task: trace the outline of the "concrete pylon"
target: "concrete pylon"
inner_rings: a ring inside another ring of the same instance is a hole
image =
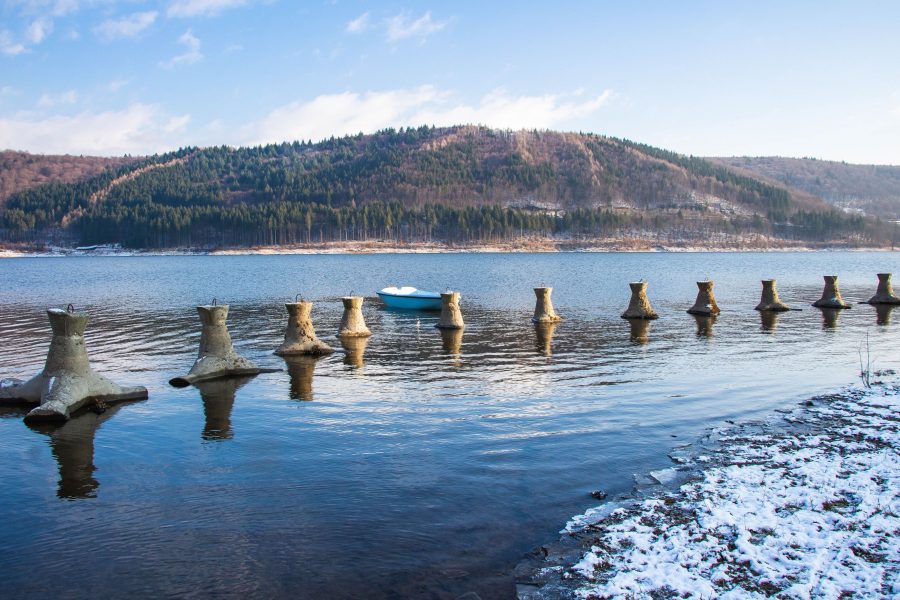
[[[892,273],[878,273],[877,276],[879,281],[876,294],[867,301],[868,304],[875,305],[900,305],[900,297],[894,295],[891,280]]]
[[[710,280],[697,282],[698,290],[698,294],[695,303],[687,312],[694,315],[714,316],[719,314],[720,310],[717,305],[713,291],[714,282]]]
[[[545,322],[543,323],[535,323],[536,343],[536,349],[539,354],[546,357],[552,356],[552,342],[556,327],[558,326],[558,322]]]
[[[842,309],[851,308],[851,305],[845,302],[841,295],[838,284],[838,277],[835,275],[827,275],[823,277],[825,282],[822,297],[812,304],[814,307],[836,309]]]
[[[198,356],[188,374],[171,379],[169,383],[176,387],[183,387],[200,382],[225,377],[253,375],[266,372],[274,372],[279,369],[265,369],[257,367],[254,363],[238,354],[234,349],[226,323],[229,305],[213,305],[196,306],[202,325]]]
[[[782,302],[779,297],[775,278],[768,280],[762,280],[762,290],[760,303],[754,309],[758,311],[769,311],[780,312],[789,311],[792,309]]]
[[[231,423],[231,416],[237,391],[252,379],[252,376],[238,376],[233,377],[202,381],[195,384],[200,393],[203,404],[205,420],[201,438],[207,441],[219,441],[234,438]]]
[[[461,354],[461,346],[463,338],[463,329],[447,329],[441,328],[440,332],[442,343],[442,350],[444,354],[458,356]]]
[[[892,312],[895,308],[895,305],[887,304],[875,304],[876,314],[876,324],[884,326],[891,324]]]
[[[281,356],[310,354],[315,355],[321,355],[333,352],[331,347],[317,338],[311,318],[312,303],[307,301],[284,304],[289,316],[284,338],[284,341],[274,353]]]
[[[360,337],[340,336],[340,342],[342,347],[345,352],[345,356],[343,362],[347,365],[359,369],[364,366],[364,354],[366,346],[368,342],[368,337]]]
[[[640,318],[629,318],[630,330],[630,341],[643,345],[648,343],[649,341],[650,319]]]
[[[373,335],[366,325],[361,308],[364,298],[361,296],[347,296],[340,298],[343,304],[344,310],[340,324],[338,335],[341,337],[367,337]]]
[[[436,327],[444,329],[460,329],[464,327],[464,323],[461,312],[459,307],[460,293],[453,291],[441,293],[442,304],[441,315]]]
[[[714,329],[713,327],[717,319],[716,315],[710,315],[692,314],[696,322],[696,333],[697,337],[703,337],[710,338],[714,336]]]
[[[30,428],[48,436],[51,452],[58,465],[59,477],[57,497],[69,500],[95,497],[100,484],[94,475],[97,469],[94,464],[94,443],[96,431],[121,408],[121,404],[110,407],[99,414],[89,411],[79,414],[62,424],[42,422],[29,424]]]
[[[632,295],[629,304],[627,308],[621,317],[627,319],[639,319],[648,320],[657,319],[658,315],[652,307],[646,293],[648,283],[641,281],[639,282],[633,282],[629,283]]]
[[[533,288],[536,296],[536,303],[534,313],[532,319],[533,323],[548,323],[557,322],[562,319],[555,311],[551,301],[552,287],[539,287]]]
[[[320,358],[318,355],[296,355],[294,356],[286,356],[285,359],[290,380],[290,388],[289,397],[294,400],[307,401],[313,401],[313,380],[315,367]]]
[[[148,398],[148,393],[145,387],[126,387],[120,386],[94,372],[90,367],[84,343],[84,332],[90,316],[84,312],[76,312],[70,305],[68,310],[53,308],[47,310],[52,332],[51,341],[43,371],[28,381],[11,379],[0,381],[0,402],[38,403],[25,417],[25,422],[52,421],[64,421],[70,418],[74,412],[89,405]]]

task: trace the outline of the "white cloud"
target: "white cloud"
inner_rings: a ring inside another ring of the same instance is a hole
[[[178,43],[186,47],[186,51],[161,64],[165,68],[172,68],[179,65],[185,65],[197,62],[203,58],[203,56],[200,51],[200,40],[191,33],[193,32],[189,29],[178,38]]]
[[[17,7],[22,15],[39,15],[56,17],[61,16],[77,11],[82,3],[78,0],[6,0],[6,5],[10,7]]]
[[[320,140],[332,136],[371,132],[388,127],[431,125],[481,124],[493,127],[514,129],[529,128],[555,128],[577,118],[591,115],[608,103],[613,93],[608,90],[593,98],[582,99],[575,95],[548,94],[537,96],[513,96],[501,90],[488,93],[477,103],[453,102],[451,93],[439,90],[433,86],[426,85],[416,88],[376,92],[323,95],[306,102],[295,102],[275,109],[260,121],[247,127],[242,142],[255,144],[304,139]]]
[[[38,106],[41,108],[50,108],[57,105],[68,104],[75,104],[78,100],[78,93],[74,90],[69,90],[59,94],[53,95],[45,93],[38,99]]]
[[[124,79],[120,78],[111,81],[106,84],[105,89],[109,92],[114,93],[119,91],[132,82],[130,79]]]
[[[25,36],[28,41],[33,44],[39,44],[52,32],[53,26],[52,21],[46,18],[40,18],[35,20],[27,27]]]
[[[16,56],[27,51],[26,47],[22,44],[14,41],[10,33],[5,30],[0,30],[0,53],[9,56]]]
[[[135,37],[154,23],[158,15],[158,11],[148,11],[146,12],[139,12],[117,19],[111,19],[104,21],[94,28],[95,33],[106,40],[110,40]]]
[[[361,33],[369,29],[371,26],[369,19],[369,12],[365,12],[357,18],[347,23],[346,27],[346,31],[350,33]]]
[[[248,0],[175,0],[169,6],[167,13],[167,17],[183,17],[206,16],[213,16],[225,10],[241,6],[246,4]]]
[[[420,18],[412,20],[408,13],[402,13],[390,18],[386,22],[386,33],[388,41],[394,42],[413,37],[417,37],[424,41],[428,36],[445,28],[449,23],[449,21],[434,21],[429,10]]]
[[[86,112],[71,116],[58,115],[40,119],[29,115],[9,118],[0,118],[0,147],[41,153],[105,155],[140,154],[168,151],[185,143],[184,135],[189,119],[188,115],[175,116],[166,114],[158,106],[136,103],[122,110],[96,113]]]

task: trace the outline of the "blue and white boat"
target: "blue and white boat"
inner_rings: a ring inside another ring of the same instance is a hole
[[[377,293],[387,307],[392,308],[411,310],[441,310],[441,297],[439,293],[421,290],[410,286],[399,287],[391,286],[383,289]]]

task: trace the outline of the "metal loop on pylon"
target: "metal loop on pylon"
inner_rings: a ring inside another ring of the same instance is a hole
[[[216,306],[217,304],[217,300],[218,299],[214,298],[213,297],[212,306]]]
[[[69,303],[66,309],[69,314],[74,313],[75,311],[74,305],[71,303]]]

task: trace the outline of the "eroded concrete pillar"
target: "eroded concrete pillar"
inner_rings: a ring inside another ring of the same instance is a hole
[[[838,277],[835,275],[827,275],[823,277],[825,282],[822,297],[812,304],[814,307],[836,309],[842,309],[851,308],[851,305],[845,302],[841,295],[838,284]]]
[[[63,421],[69,419],[74,412],[89,405],[148,398],[147,390],[143,387],[126,387],[120,386],[94,372],[90,367],[84,343],[84,332],[90,316],[84,312],[77,312],[70,306],[68,310],[53,308],[47,310],[52,332],[51,341],[43,371],[28,381],[10,379],[0,381],[0,402],[38,403],[25,417],[25,422],[50,421]]]
[[[775,278],[768,280],[762,280],[762,290],[760,303],[755,308],[755,310],[762,311],[768,311],[780,312],[792,310],[791,308],[782,302],[780,300],[777,289]]]
[[[364,298],[360,296],[346,296],[341,299],[343,304],[344,310],[340,324],[338,335],[342,337],[367,337],[373,335],[366,325],[361,308]]]
[[[284,337],[284,341],[274,353],[281,356],[310,354],[315,355],[321,355],[333,352],[331,347],[317,338],[311,318],[312,303],[307,301],[298,302],[285,304],[289,317]]]
[[[648,320],[657,319],[658,315],[654,310],[651,305],[646,292],[648,282],[630,282],[631,298],[628,307],[621,317],[627,319],[639,319]]]
[[[254,375],[265,372],[273,372],[279,370],[260,368],[249,360],[239,355],[234,349],[226,323],[229,305],[215,305],[196,306],[202,325],[198,357],[187,375],[171,379],[169,383],[177,388],[204,381],[225,377]]]
[[[900,305],[900,297],[894,295],[891,281],[892,273],[879,273],[877,276],[879,281],[876,294],[867,301],[868,304],[875,305]]]
[[[285,359],[290,380],[290,390],[289,397],[294,400],[307,401],[313,401],[313,380],[315,367],[320,357],[317,355],[294,355],[292,356],[286,356]]]
[[[552,342],[555,330],[559,322],[545,322],[543,323],[535,323],[536,343],[536,350],[540,355],[548,357],[552,356]]]
[[[345,354],[343,363],[358,369],[364,367],[364,354],[366,346],[368,342],[368,337],[362,337],[340,336],[340,342]]]
[[[436,327],[444,329],[460,329],[464,327],[462,315],[459,307],[460,293],[453,291],[441,293],[442,307],[440,318]]]
[[[694,315],[714,316],[719,314],[720,310],[717,305],[713,291],[714,282],[710,280],[697,282],[698,290],[698,294],[695,303],[687,312]]]
[[[551,301],[552,287],[540,287],[533,288],[536,296],[536,303],[534,313],[532,320],[535,323],[551,323],[560,321],[561,318],[555,311]]]

